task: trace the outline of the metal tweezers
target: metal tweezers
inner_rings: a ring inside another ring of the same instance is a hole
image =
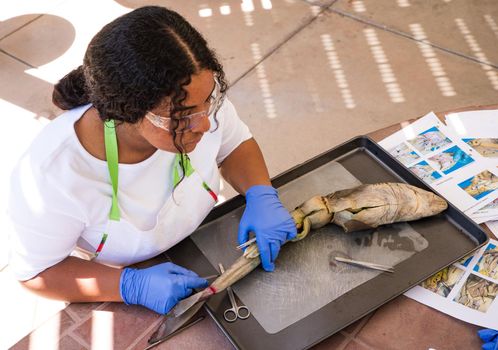
[[[235,248],[239,250],[244,248],[248,246],[256,241],[256,237],[255,237],[251,239],[242,244],[237,246],[237,247]]]
[[[378,264],[367,262],[361,261],[345,258],[339,257],[335,257],[335,260],[341,262],[368,268],[382,271],[391,273],[395,272],[393,266],[389,266]]]

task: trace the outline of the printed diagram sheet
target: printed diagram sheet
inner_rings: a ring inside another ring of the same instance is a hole
[[[487,222],[488,227],[498,236],[498,221],[489,221],[498,219],[498,110],[491,111],[476,111],[446,115],[446,125],[438,119],[434,113],[430,113],[380,142],[381,146],[426,183],[478,223]],[[459,319],[487,328],[498,329],[498,241],[491,239],[487,245],[456,263],[440,271],[409,291],[404,295]]]
[[[446,124],[452,133],[459,138],[475,151],[475,158],[482,162],[487,162],[492,166],[498,166],[498,110],[484,110],[480,111],[475,111],[455,113],[446,115]],[[487,205],[470,214],[470,215],[476,222],[480,223],[492,220],[498,220],[498,200],[494,200]]]
[[[479,134],[475,125],[467,129],[467,124],[473,116],[461,119],[454,116],[449,119],[453,121],[450,128],[442,123],[434,113],[430,113],[380,142],[380,145],[410,170],[454,205],[471,217],[475,222],[480,223],[490,220],[498,220],[498,159],[492,151],[495,144],[489,140],[498,141],[498,110],[487,114],[488,130]],[[492,129],[492,118],[495,122],[494,131]],[[496,135],[495,140],[489,135]]]
[[[490,220],[498,220],[498,200],[497,198],[480,209],[471,214],[471,218],[478,223],[488,222]]]
[[[490,240],[488,244],[475,253],[440,271],[404,294],[408,297],[461,320],[487,328],[498,329],[498,241]]]

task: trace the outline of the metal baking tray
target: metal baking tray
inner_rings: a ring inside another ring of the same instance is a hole
[[[307,349],[371,312],[443,268],[457,261],[485,244],[489,239],[485,232],[454,206],[449,204],[448,210],[436,216],[410,222],[410,226],[429,243],[424,249],[397,264],[393,274],[381,273],[359,285],[303,318],[275,333],[268,333],[253,315],[248,320],[239,320],[233,323],[227,323],[223,318],[223,311],[230,307],[226,291],[214,296],[206,303],[206,309],[224,333],[237,349]],[[395,182],[408,183],[424,189],[430,190],[424,183],[371,139],[365,136],[359,136],[283,173],[271,180],[275,188],[282,187],[332,162],[337,162],[362,183]],[[166,253],[174,262],[193,270],[202,275],[209,275],[217,272],[217,267],[202,253],[204,246],[199,248],[189,236]],[[210,229],[212,223],[227,220],[234,221],[234,216],[240,214],[245,203],[244,196],[237,196],[215,208],[196,231],[194,235],[199,231],[206,235]],[[235,247],[237,231],[227,233],[227,247]],[[227,252],[225,247],[219,250],[220,261],[226,260],[226,255],[240,254],[240,252]],[[212,232],[213,236],[220,233]]]

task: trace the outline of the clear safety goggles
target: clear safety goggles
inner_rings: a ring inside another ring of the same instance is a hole
[[[172,130],[173,120],[178,121],[178,126],[175,131],[177,134],[187,132],[200,124],[207,118],[215,113],[221,105],[224,97],[221,91],[221,87],[216,78],[214,79],[215,87],[208,101],[209,105],[208,109],[203,111],[198,112],[177,118],[166,117],[162,117],[149,111],[145,117],[155,126],[169,132]]]

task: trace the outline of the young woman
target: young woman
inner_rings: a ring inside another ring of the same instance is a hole
[[[160,264],[146,269],[122,268],[128,265],[149,259],[168,249],[193,232],[216,204],[221,174],[235,189],[246,197],[246,206],[239,228],[239,243],[247,242],[250,230],[255,233],[264,269],[272,272],[281,244],[296,235],[294,222],[279,200],[277,192],[271,185],[261,151],[246,126],[238,117],[233,105],[225,98],[226,84],[222,67],[202,36],[178,14],[165,8],[152,6],[137,9],[109,23],[90,42],[82,65],[64,77],[54,88],[53,103],[66,111],[47,126],[35,140],[14,171],[12,178],[9,213],[15,228],[12,238],[11,270],[27,288],[43,296],[74,302],[115,301],[142,305],[162,314],[167,313],[179,300],[208,283],[193,272],[171,263]]]

